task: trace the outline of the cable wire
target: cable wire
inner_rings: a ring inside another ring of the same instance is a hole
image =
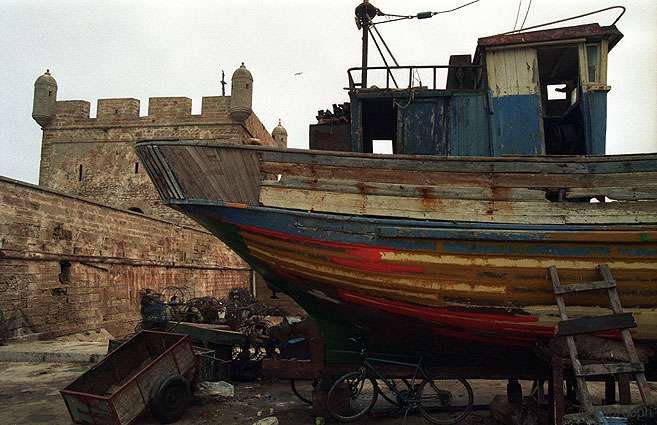
[[[524,27],[529,11],[531,7],[532,1],[533,0],[529,0],[529,2],[525,16],[523,22],[521,26],[521,30]]]
[[[623,6],[613,6],[605,8],[583,14],[562,19],[529,27],[510,31],[496,35],[498,36],[511,34],[547,26],[580,18],[603,12],[608,10],[617,9],[622,9],[622,11],[619,15],[614,21],[611,25],[615,25],[621,18],[624,14],[627,9]]]
[[[517,24],[522,4],[522,0],[520,0],[515,21],[513,29],[515,30],[517,28]]]
[[[393,22],[398,20],[407,19],[411,19],[415,18],[422,19],[432,17],[439,14],[449,13],[460,9],[475,3],[479,2],[481,0],[474,0],[469,2],[452,9],[436,12],[422,12],[415,15],[404,15],[390,14],[384,13],[379,10],[378,16],[390,17],[397,19],[392,19],[374,24],[373,25],[382,23]]]
[[[481,0],[474,0],[470,2],[457,7],[453,9],[437,12],[432,12],[432,16],[439,14],[447,13],[455,11],[470,5],[476,3]]]

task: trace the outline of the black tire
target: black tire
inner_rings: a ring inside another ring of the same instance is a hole
[[[376,402],[379,390],[375,380],[369,377],[363,371],[356,371],[345,374],[334,383],[328,393],[327,398],[327,409],[331,417],[341,422],[349,422],[357,420],[369,412]]]
[[[441,425],[458,423],[468,416],[473,404],[473,394],[472,389],[468,382],[460,376],[449,372],[440,372],[430,376],[422,382],[417,393],[419,400],[418,408],[423,417],[431,423]]]
[[[296,380],[292,379],[290,380],[292,391],[302,402],[312,405],[312,393],[314,389],[318,384],[317,380]]]
[[[149,408],[151,412],[161,423],[166,424],[172,423],[180,419],[191,399],[191,393],[189,385],[186,379],[180,375],[173,374],[163,377],[153,385],[150,392],[149,403]]]

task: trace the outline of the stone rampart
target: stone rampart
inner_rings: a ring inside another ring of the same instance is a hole
[[[75,130],[97,128],[102,129],[117,126],[121,128],[142,128],[166,126],[234,126],[233,132],[236,137],[231,142],[238,143],[243,143],[252,138],[259,139],[261,144],[267,146],[277,146],[271,135],[254,113],[243,123],[231,119],[229,115],[230,103],[230,96],[212,96],[201,98],[201,114],[192,114],[192,100],[186,97],[153,97],[148,100],[148,114],[144,116],[139,116],[140,100],[131,98],[99,99],[97,103],[97,111],[95,119],[90,117],[90,102],[79,100],[56,101],[55,114],[50,125],[44,128],[44,133],[67,129],[69,134]],[[144,134],[142,138],[148,138],[149,134]],[[171,133],[168,137],[175,138]]]
[[[252,272],[241,259],[213,236],[208,233],[139,214],[121,210],[40,187],[0,177],[0,264],[0,303],[11,338],[35,332],[46,338],[103,327],[117,336],[131,332],[140,319],[140,291],[148,287],[158,292],[168,286],[193,285],[196,297],[211,296],[223,299],[234,286],[250,287]]]

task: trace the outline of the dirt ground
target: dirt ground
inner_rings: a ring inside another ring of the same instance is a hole
[[[88,366],[79,364],[2,362],[0,366],[0,425],[49,424],[73,424],[59,391],[84,372]],[[281,425],[315,424],[315,417],[310,406],[301,401],[292,393],[289,381],[263,379],[250,382],[234,382],[236,395],[232,398],[195,399],[177,424],[186,425],[232,424],[239,425],[251,425],[264,417],[275,416]],[[491,415],[486,407],[496,394],[505,394],[506,381],[485,381],[475,380],[471,382],[475,396],[475,405],[479,405],[461,425],[500,425]],[[405,419],[402,415],[395,417],[383,416],[369,417],[356,423],[367,425],[381,425],[402,424],[411,425],[428,423],[419,414],[410,414]],[[158,421],[147,413],[137,421],[135,425],[156,425]],[[603,393],[602,386],[594,386],[592,393],[594,400],[599,400]],[[531,382],[522,382],[524,395],[529,395]],[[335,423],[327,418],[326,424]]]
[[[45,424],[72,424],[64,402],[59,391],[84,372],[88,366],[79,364],[0,362],[0,424],[6,425]],[[214,398],[196,399],[187,409],[182,419],[176,423],[183,425],[200,424],[220,424],[251,425],[258,420],[268,416],[276,416],[281,425],[315,424],[315,417],[310,406],[299,399],[292,393],[289,381],[280,381],[265,379],[249,382],[234,382],[236,395],[232,398]],[[505,382],[497,381],[486,381],[484,387],[478,382],[473,383],[476,397],[475,404],[487,404],[492,393],[504,393]],[[411,425],[428,423],[418,415],[413,414],[406,417],[373,417],[357,422],[363,424],[403,424]],[[492,425],[497,423],[486,410],[476,410],[461,424],[466,425]],[[154,425],[160,423],[148,413],[137,420],[136,425]],[[327,419],[328,424],[333,422]]]

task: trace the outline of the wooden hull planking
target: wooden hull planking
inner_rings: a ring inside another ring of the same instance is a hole
[[[657,155],[560,158],[543,157],[485,158],[388,157],[342,153],[326,153],[195,143],[151,142],[138,145],[138,153],[165,202],[201,223],[260,271],[270,284],[295,298],[319,323],[327,343],[327,360],[340,361],[347,332],[365,330],[375,344],[430,349],[443,356],[472,352],[479,345],[492,357],[502,359],[551,338],[559,318],[547,267],[557,265],[563,283],[599,280],[597,264],[608,264],[617,282],[624,309],[633,313],[639,326],[633,331],[636,341],[657,344]],[[604,313],[609,303],[605,293],[567,296],[566,301],[573,318]],[[592,203],[573,198],[606,197],[618,202]],[[613,331],[600,335],[615,339]]]

